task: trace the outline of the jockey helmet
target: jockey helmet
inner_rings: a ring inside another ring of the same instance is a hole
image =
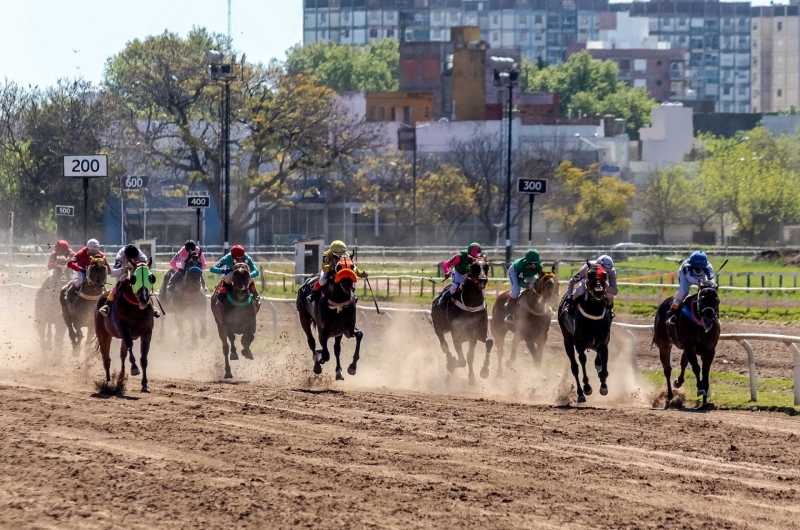
[[[347,252],[347,248],[345,243],[339,240],[336,240],[331,243],[330,247],[330,251],[334,256],[339,257],[343,255]]]
[[[135,260],[139,257],[140,253],[139,249],[133,244],[129,244],[124,247],[124,255],[131,261]]]
[[[243,258],[245,254],[245,250],[243,246],[239,245],[235,245],[231,250],[230,252],[233,258]]]
[[[540,255],[537,249],[529,249],[526,253],[524,259],[529,264],[538,264],[540,261]]]
[[[195,242],[192,240],[187,240],[184,245],[184,247],[187,251],[188,252],[192,252],[196,251],[197,246]]]
[[[704,252],[700,251],[696,251],[691,254],[689,259],[689,263],[693,268],[700,269],[706,269],[708,266],[708,260],[707,256]]]
[[[482,252],[482,248],[480,244],[476,243],[471,243],[468,247],[468,254],[473,257],[478,257]]]
[[[596,263],[603,267],[606,271],[610,271],[613,267],[613,261],[611,257],[607,255],[601,255],[596,261]]]
[[[65,252],[69,250],[69,243],[65,240],[60,240],[56,242],[55,250],[57,251],[61,251]]]
[[[97,239],[91,239],[87,242],[86,247],[89,249],[93,249],[100,250],[100,245]]]

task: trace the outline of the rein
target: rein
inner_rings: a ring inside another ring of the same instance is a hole
[[[591,320],[593,320],[597,321],[601,320],[605,317],[607,310],[604,306],[603,312],[598,316],[592,315],[591,315],[585,312],[584,308],[579,304],[578,303],[578,308],[580,313],[585,317]]]
[[[328,305],[329,309],[334,310],[338,313],[342,313],[340,312],[347,307],[348,307],[354,303],[353,297],[351,299],[344,302],[339,303],[328,300]]]
[[[242,307],[250,305],[253,296],[252,293],[249,293],[246,301],[244,302],[240,302],[233,299],[230,293],[227,293],[226,297],[228,302],[237,307]]]
[[[82,291],[78,290],[78,296],[88,301],[96,301],[100,299],[102,297],[103,293],[93,296],[87,295],[82,292]]]
[[[461,294],[461,300],[453,300],[455,306],[462,310],[472,313],[476,313],[485,310],[487,306],[485,299],[483,300],[483,304],[479,306],[466,306],[463,302],[463,296],[464,292],[462,289]]]

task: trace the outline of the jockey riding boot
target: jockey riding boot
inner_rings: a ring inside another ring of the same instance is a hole
[[[322,293],[322,287],[318,280],[316,281],[313,288],[312,293],[306,298],[310,302],[314,302],[318,301],[321,297]]]
[[[667,312],[666,317],[666,324],[674,326],[676,323],[676,315],[678,308],[674,303]]]
[[[77,290],[74,283],[70,282],[64,291],[64,299],[67,300],[74,298],[74,293],[78,292],[77,291]]]
[[[112,303],[114,299],[116,289],[112,289],[112,292],[109,294],[105,303],[98,311],[102,316],[108,316],[109,311]]]
[[[513,298],[509,298],[509,299],[505,306],[505,316],[504,321],[510,324],[513,324],[515,320],[514,317],[514,311],[515,307],[518,303],[518,299]]]
[[[460,291],[460,289],[456,289],[455,294],[451,289],[447,289],[444,293],[440,298],[438,304],[438,305],[445,306],[448,304],[450,300],[454,295]]]

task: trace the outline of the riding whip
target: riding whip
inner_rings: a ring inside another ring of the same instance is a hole
[[[162,315],[166,315],[166,312],[164,311],[159,299],[155,294],[150,295],[155,299],[158,305]]]
[[[378,315],[380,315],[381,314],[379,308],[369,281],[368,276],[365,280],[372,296],[375,307]]]
[[[712,279],[716,279],[716,278],[720,272],[728,262],[730,260],[726,259],[724,262],[716,272],[712,278]]]

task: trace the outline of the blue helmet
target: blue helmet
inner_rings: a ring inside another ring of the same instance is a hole
[[[708,266],[708,260],[707,256],[704,252],[700,251],[695,251],[690,255],[689,259],[689,263],[692,267],[700,269],[706,269]]]

